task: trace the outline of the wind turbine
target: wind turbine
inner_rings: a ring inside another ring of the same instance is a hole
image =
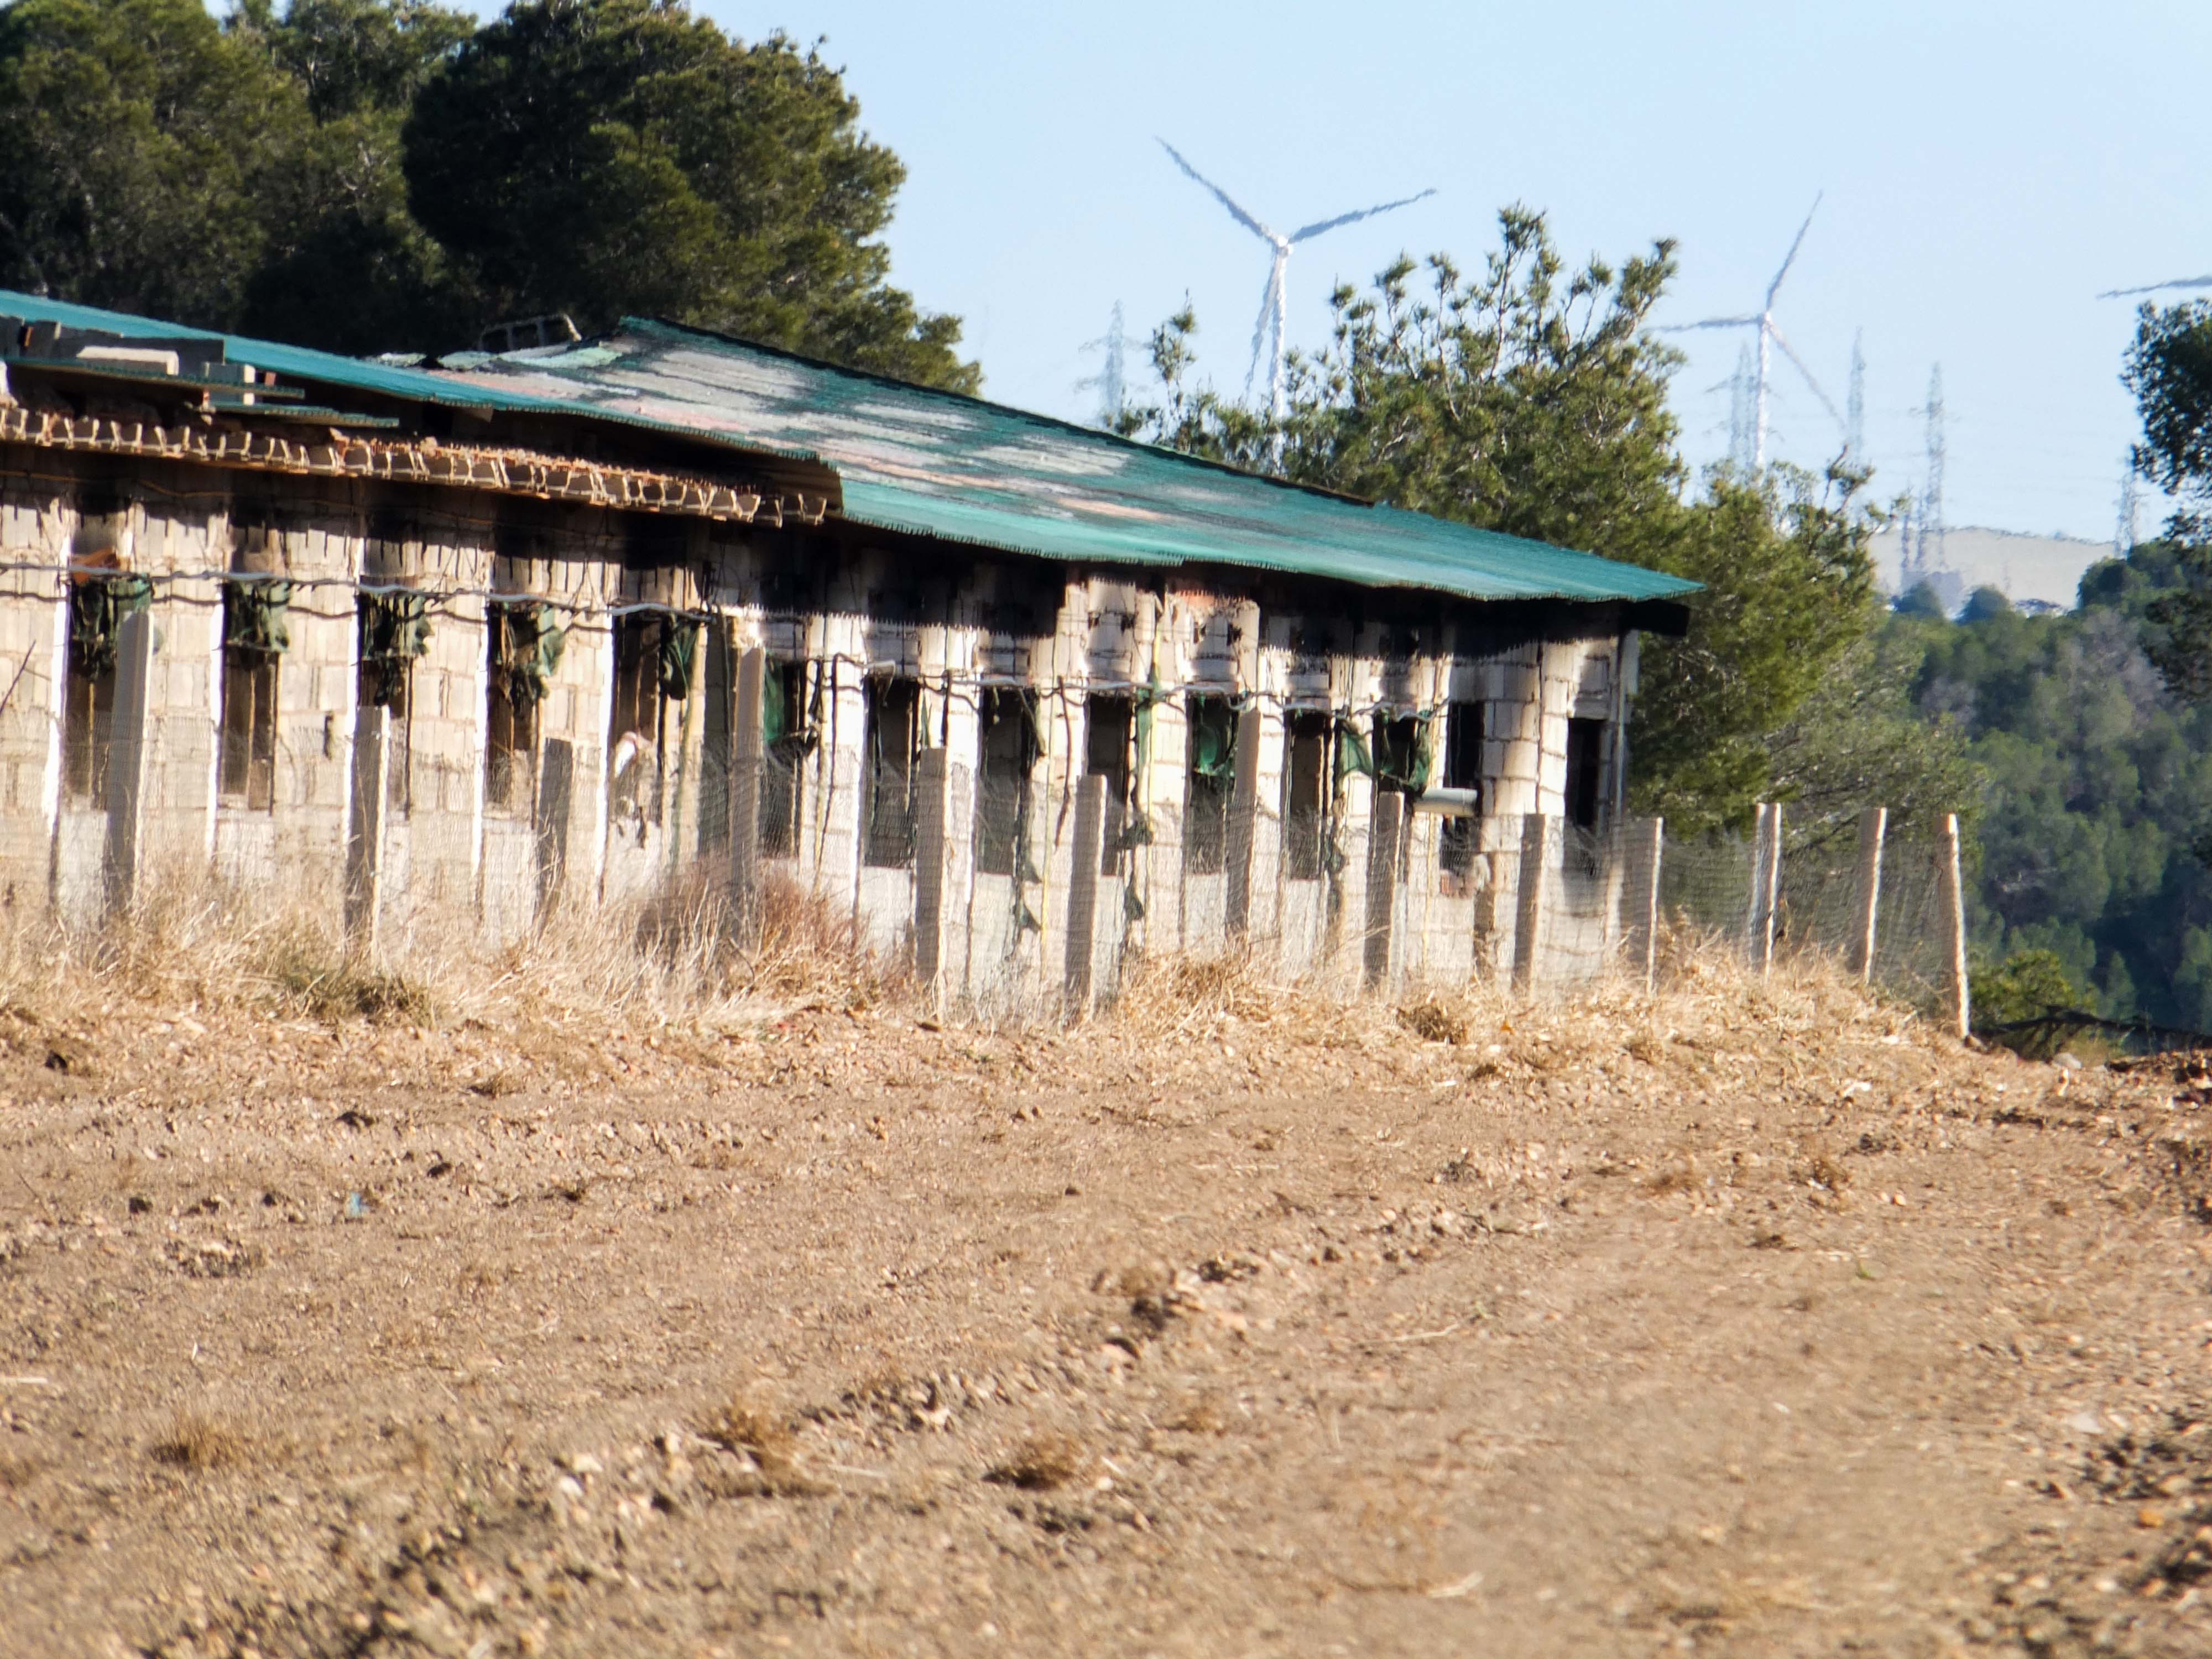
[[[1766,289],[1760,310],[1756,314],[1713,318],[1662,329],[1662,333],[1748,328],[1756,331],[1752,452],[1753,471],[1763,470],[1769,427],[1771,351],[1778,347],[1797,369],[1840,429],[1846,421],[1776,324],[1773,311],[1777,295],[1800,250],[1822,196],[1818,194],[1781,265]]]
[[[1273,253],[1271,269],[1253,339],[1253,357],[1244,388],[1249,398],[1264,356],[1268,360],[1269,407],[1279,425],[1287,416],[1285,370],[1286,269],[1292,247],[1331,230],[1416,203],[1436,193],[1434,189],[1305,225],[1285,235],[1268,227],[1200,173],[1163,137],[1158,141],[1183,173],[1211,192],[1238,223],[1270,245]]]

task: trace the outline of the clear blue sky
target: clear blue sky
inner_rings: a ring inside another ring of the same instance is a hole
[[[1097,365],[1080,352],[1119,300],[1139,333],[1191,295],[1201,319],[1202,370],[1226,390],[1241,388],[1267,264],[1264,247],[1170,165],[1152,140],[1163,134],[1264,219],[1291,226],[1433,185],[1437,198],[1303,246],[1291,262],[1291,343],[1321,344],[1334,282],[1365,279],[1399,251],[1447,250],[1470,264],[1493,244],[1495,208],[1515,198],[1547,210],[1565,250],[1617,256],[1669,234],[1681,244],[1672,319],[1752,310],[1817,190],[1827,195],[1776,314],[1841,405],[1854,327],[1866,332],[1869,443],[1881,493],[1919,483],[1923,401],[1931,362],[1942,362],[1949,415],[1948,521],[2109,538],[2132,410],[2116,378],[2133,313],[2098,290],[2212,270],[2211,127],[2203,118],[2212,5],[2154,1],[1796,3],[1365,4],[895,4],[878,0],[708,0],[702,9],[738,34],[825,35],[872,132],[911,169],[890,237],[895,278],[928,307],[961,314],[994,398],[1075,416],[1093,404],[1073,384]],[[1693,459],[1724,450],[1734,337],[1695,336],[1675,395]],[[1778,376],[1776,454],[1815,463],[1832,450],[1828,419],[1784,368]]]

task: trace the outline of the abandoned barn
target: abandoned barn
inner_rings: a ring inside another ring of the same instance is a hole
[[[678,891],[726,890],[741,926],[774,890],[808,895],[957,999],[1102,994],[1131,952],[1265,948],[1289,971],[1450,975],[1510,970],[1527,826],[1544,861],[1571,876],[1579,844],[1618,825],[1638,630],[1680,631],[1686,582],[1603,560],[1258,477],[1060,422],[654,322],[424,367],[356,361],[0,291],[0,899],[88,923],[168,884],[211,885],[314,913],[378,949],[433,924],[511,940],[558,907],[621,906]]]

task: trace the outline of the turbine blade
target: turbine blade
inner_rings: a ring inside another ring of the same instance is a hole
[[[1766,309],[1771,310],[1776,295],[1801,248],[1813,218],[1825,194],[1824,191],[1816,195],[1815,200],[1802,224],[1783,263],[1766,291]]]
[[[1429,188],[1413,196],[1379,204],[1307,225],[1293,232],[1288,240],[1294,244],[1315,237],[1329,230],[1417,203],[1437,193],[1434,188]]]
[[[1228,195],[1224,191],[1199,173],[1174,147],[1162,137],[1157,141],[1185,174],[1210,191],[1227,210],[1236,220],[1255,234],[1272,243],[1279,240],[1274,233]]]
[[[2096,297],[2101,299],[2138,296],[2169,289],[2212,288],[2212,275],[2174,279],[2143,286],[2125,288],[2101,292]]]
[[[1769,322],[1767,326],[1770,336],[1784,354],[1797,369],[1820,403],[1842,429],[1846,426],[1844,417],[1813,374],[1810,369],[1777,326]]]
[[[1753,316],[1707,319],[1686,324],[1656,326],[1654,332],[1669,333],[1760,326],[1762,319]]]

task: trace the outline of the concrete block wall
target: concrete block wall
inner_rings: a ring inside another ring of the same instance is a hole
[[[1605,792],[1616,799],[1634,655],[1604,618],[1551,636],[1488,621],[1474,607],[1455,621],[1376,617],[1323,595],[1289,599],[983,559],[927,566],[909,555],[796,532],[656,523],[647,544],[633,515],[495,501],[456,490],[376,493],[372,485],[262,479],[241,491],[225,476],[172,466],[129,495],[129,563],[158,581],[147,821],[155,852],[337,912],[344,864],[358,671],[356,580],[407,584],[434,593],[428,652],[411,666],[407,786],[385,830],[382,939],[456,924],[495,941],[521,937],[547,906],[629,903],[699,866],[706,818],[726,811],[728,756],[707,753],[708,639],[702,635],[690,696],[664,709],[659,823],[615,822],[608,811],[615,606],[665,606],[719,617],[732,650],[811,664],[818,743],[802,767],[799,838],[781,873],[854,920],[877,949],[903,950],[914,899],[912,872],[863,864],[866,681],[872,672],[915,678],[926,745],[946,749],[952,772],[945,960],[969,997],[1048,997],[1063,975],[1076,793],[1087,763],[1089,696],[1160,692],[1133,796],[1151,836],[1100,888],[1101,984],[1127,951],[1211,952],[1224,946],[1225,877],[1189,868],[1185,836],[1188,695],[1194,688],[1249,702],[1258,717],[1249,933],[1255,948],[1317,974],[1357,975],[1365,933],[1370,779],[1334,779],[1328,804],[1334,870],[1313,881],[1282,878],[1288,711],[1348,711],[1369,732],[1373,711],[1483,704],[1485,821],[1472,892],[1442,893],[1439,818],[1417,812],[1407,822],[1392,918],[1403,969],[1438,977],[1509,969],[1520,816],[1564,808],[1568,718],[1612,720]],[[11,569],[0,582],[0,682],[21,672],[0,717],[0,891],[80,908],[99,893],[97,821],[74,823],[58,799],[64,605],[58,572],[95,479],[61,475],[0,481],[0,539]],[[490,810],[484,800],[487,593],[550,599],[567,627],[564,653],[539,710],[539,742],[566,744],[572,765],[565,863],[550,888],[543,823],[531,806]],[[255,522],[270,532],[258,555],[297,583],[279,684],[278,795],[265,813],[217,799],[222,584]],[[1038,714],[1024,878],[977,874],[973,854],[981,686],[1030,687]]]

